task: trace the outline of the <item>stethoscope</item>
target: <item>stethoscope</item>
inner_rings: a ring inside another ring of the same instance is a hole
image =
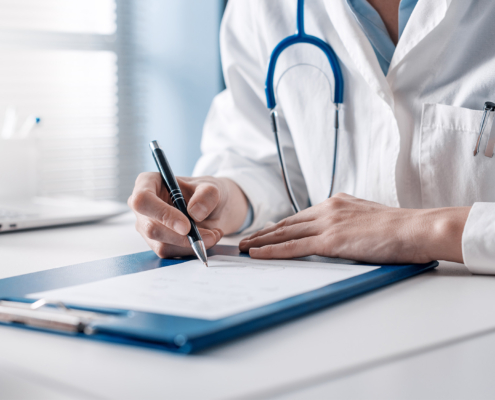
[[[293,192],[288,175],[284,155],[280,143],[278,127],[278,115],[276,109],[276,102],[274,88],[274,74],[277,61],[281,53],[289,47],[296,44],[306,43],[318,47],[327,57],[333,72],[335,84],[334,85],[334,94],[335,116],[334,122],[335,136],[333,166],[329,197],[332,195],[334,184],[336,168],[339,124],[339,115],[340,105],[343,101],[344,82],[342,73],[337,56],[331,46],[326,43],[322,40],[314,36],[306,34],[304,28],[304,0],[298,0],[297,5],[297,14],[296,33],[284,39],[275,47],[269,59],[265,90],[267,101],[267,106],[270,110],[271,123],[273,132],[275,137],[279,160],[286,189],[295,213],[301,211]]]

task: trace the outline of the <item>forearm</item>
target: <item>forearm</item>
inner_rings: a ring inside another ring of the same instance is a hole
[[[219,179],[224,188],[223,193],[227,194],[222,210],[222,214],[220,218],[220,229],[226,234],[237,232],[244,222],[246,218],[249,206],[248,201],[244,193],[238,185],[232,180],[228,178],[216,178]]]
[[[445,208],[418,210],[418,218],[415,218],[415,232],[413,232],[413,237],[415,241],[419,242],[418,249],[423,249],[431,260],[442,260],[463,263],[462,244],[462,237],[464,229],[471,207],[452,207]]]

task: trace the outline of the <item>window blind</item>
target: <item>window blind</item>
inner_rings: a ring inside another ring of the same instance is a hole
[[[140,91],[138,74],[134,70],[134,61],[139,55],[133,41],[133,31],[136,27],[136,0],[0,0],[0,124],[7,108],[16,110],[18,126],[31,114],[41,117],[41,124],[36,130],[38,153],[38,194],[43,195],[74,195],[100,199],[126,199],[132,189],[134,180],[141,169],[144,155],[139,132],[143,130],[143,122],[139,102]]]

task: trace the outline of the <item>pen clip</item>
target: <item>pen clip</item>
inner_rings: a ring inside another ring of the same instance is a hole
[[[495,103],[491,102],[485,102],[483,112],[484,110],[483,114],[478,137],[474,150],[473,155],[476,156],[479,154],[479,150],[483,136],[487,121],[488,121],[488,114],[494,112],[495,110]],[[492,156],[493,154],[493,148],[492,150]],[[487,145],[487,149],[488,151],[488,147]],[[486,151],[485,154],[486,156]]]

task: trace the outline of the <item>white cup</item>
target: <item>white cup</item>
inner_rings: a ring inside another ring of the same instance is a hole
[[[33,137],[26,139],[0,139],[0,198],[5,199],[28,199],[34,197],[37,192],[37,161],[38,161],[36,141]]]

